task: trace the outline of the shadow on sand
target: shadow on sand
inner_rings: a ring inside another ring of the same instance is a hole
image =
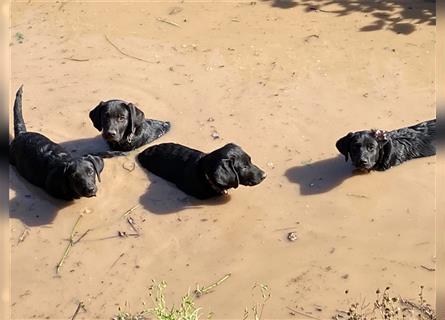
[[[166,214],[179,212],[183,210],[194,208],[201,208],[205,206],[213,206],[222,205],[230,201],[230,195],[223,196],[205,200],[200,200],[186,194],[179,189],[173,184],[155,175],[145,171],[150,182],[147,192],[140,197],[140,203],[147,211],[157,214]]]
[[[315,2],[310,0],[261,0],[264,2],[269,2],[272,7],[284,9],[288,9],[296,7],[303,7],[306,12],[321,12],[325,14],[330,14],[339,17],[358,12],[364,13],[374,18],[373,22],[367,25],[362,26],[359,31],[366,32],[386,29],[399,34],[410,34],[416,30],[416,25],[423,24],[432,25],[436,25],[436,11],[435,0],[414,0],[410,1],[404,0],[373,1],[367,0],[350,1],[340,0],[320,0]]]
[[[9,166],[9,177],[10,181],[9,185],[10,189],[15,191],[15,197],[9,201],[9,214],[10,218],[18,219],[27,226],[31,227],[51,224],[60,210],[74,203],[73,201],[65,201],[54,198],[48,194],[42,189],[30,183],[19,174],[13,166]]]
[[[93,153],[109,151],[110,149],[108,145],[102,137],[103,136],[99,135],[92,138],[87,138],[68,141],[60,143],[61,146],[71,153],[75,157],[79,157],[91,153]]]
[[[345,180],[355,175],[364,174],[359,172],[354,171],[350,164],[346,163],[343,156],[336,157],[315,162],[305,165],[293,167],[287,170],[285,174],[289,181],[300,185],[300,195],[311,195],[324,193],[328,192],[339,185]]]

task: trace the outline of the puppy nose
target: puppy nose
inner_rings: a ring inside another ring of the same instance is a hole
[[[263,180],[267,177],[267,173],[265,172],[264,171],[261,175],[261,179]]]
[[[369,162],[365,159],[360,159],[359,162],[360,165],[365,165]]]
[[[96,187],[95,186],[92,186],[88,187],[88,192],[91,193],[95,193],[96,191]]]
[[[107,132],[106,135],[106,136],[110,138],[114,138],[116,136],[117,132],[115,130],[111,130]]]

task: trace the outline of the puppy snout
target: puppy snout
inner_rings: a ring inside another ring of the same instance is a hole
[[[87,189],[87,193],[92,196],[95,196],[97,191],[97,187],[93,185],[92,186],[88,186]]]
[[[368,161],[365,159],[360,159],[359,161],[359,165],[360,165],[364,166],[368,164]]]
[[[115,130],[110,130],[106,132],[105,133],[105,138],[108,139],[115,139],[117,135],[117,131]]]
[[[267,177],[267,173],[263,171],[261,174],[261,180],[263,180]]]

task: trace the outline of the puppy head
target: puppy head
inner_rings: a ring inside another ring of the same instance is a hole
[[[131,141],[133,135],[142,124],[145,116],[143,112],[132,104],[121,100],[110,100],[106,102],[102,102],[92,110],[90,111],[89,116],[92,121],[95,128],[102,132],[102,136],[109,142],[121,142],[125,139]]]
[[[258,184],[266,178],[266,173],[253,164],[249,155],[243,151],[240,147],[234,144],[227,144],[226,146],[213,152],[205,157],[210,161],[206,161],[211,165],[207,168],[207,172],[221,189],[237,188],[239,184],[249,186],[253,186]]]
[[[95,156],[88,155],[78,159],[71,161],[65,169],[65,174],[68,180],[68,182],[72,190],[73,190],[80,196],[87,197],[91,197],[96,195],[97,189],[95,177],[97,176],[99,183],[100,181],[100,174],[104,167],[104,163],[102,158]]]
[[[370,170],[374,167],[379,159],[382,150],[389,140],[386,132],[382,130],[365,130],[367,131],[351,132],[337,141],[336,144],[337,149],[345,156],[345,161],[348,161],[348,157],[349,155],[354,166],[360,169]]]

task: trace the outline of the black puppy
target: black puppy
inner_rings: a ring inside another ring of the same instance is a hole
[[[14,130],[15,136],[9,147],[9,155],[10,163],[16,167],[18,172],[30,182],[44,189],[54,197],[66,200],[76,199],[82,197],[91,197],[96,195],[97,189],[95,179],[95,174],[100,182],[99,174],[103,170],[104,166],[103,160],[99,157],[89,155],[75,159],[65,150],[60,146],[39,133],[27,132],[25,124],[22,115],[22,86],[17,92],[14,107]]]
[[[169,131],[171,124],[167,122],[149,119],[145,119],[144,113],[134,105],[121,100],[110,100],[105,102],[100,102],[100,104],[90,111],[89,116],[94,126],[97,130],[102,131],[102,135],[109,145],[112,150],[121,151],[130,151],[149,143],[162,136]]]
[[[223,147],[208,154],[178,144],[170,143],[156,145],[148,148],[138,155],[137,157],[142,166],[153,173],[169,181],[174,183],[183,191],[188,194],[200,199],[205,199],[226,194],[228,189],[233,188],[237,188],[239,184],[249,186],[253,186],[258,184],[265,179],[266,175],[263,171],[253,164],[249,155],[243,151],[240,147],[232,143],[228,144]]]
[[[436,119],[420,123],[416,125],[387,132],[382,130],[369,130],[350,133],[337,141],[336,147],[345,157],[346,162],[349,154],[354,167],[368,171],[373,170],[383,171],[388,169],[392,166],[398,165],[405,161],[415,158],[431,156],[436,154],[435,144],[436,134]]]

